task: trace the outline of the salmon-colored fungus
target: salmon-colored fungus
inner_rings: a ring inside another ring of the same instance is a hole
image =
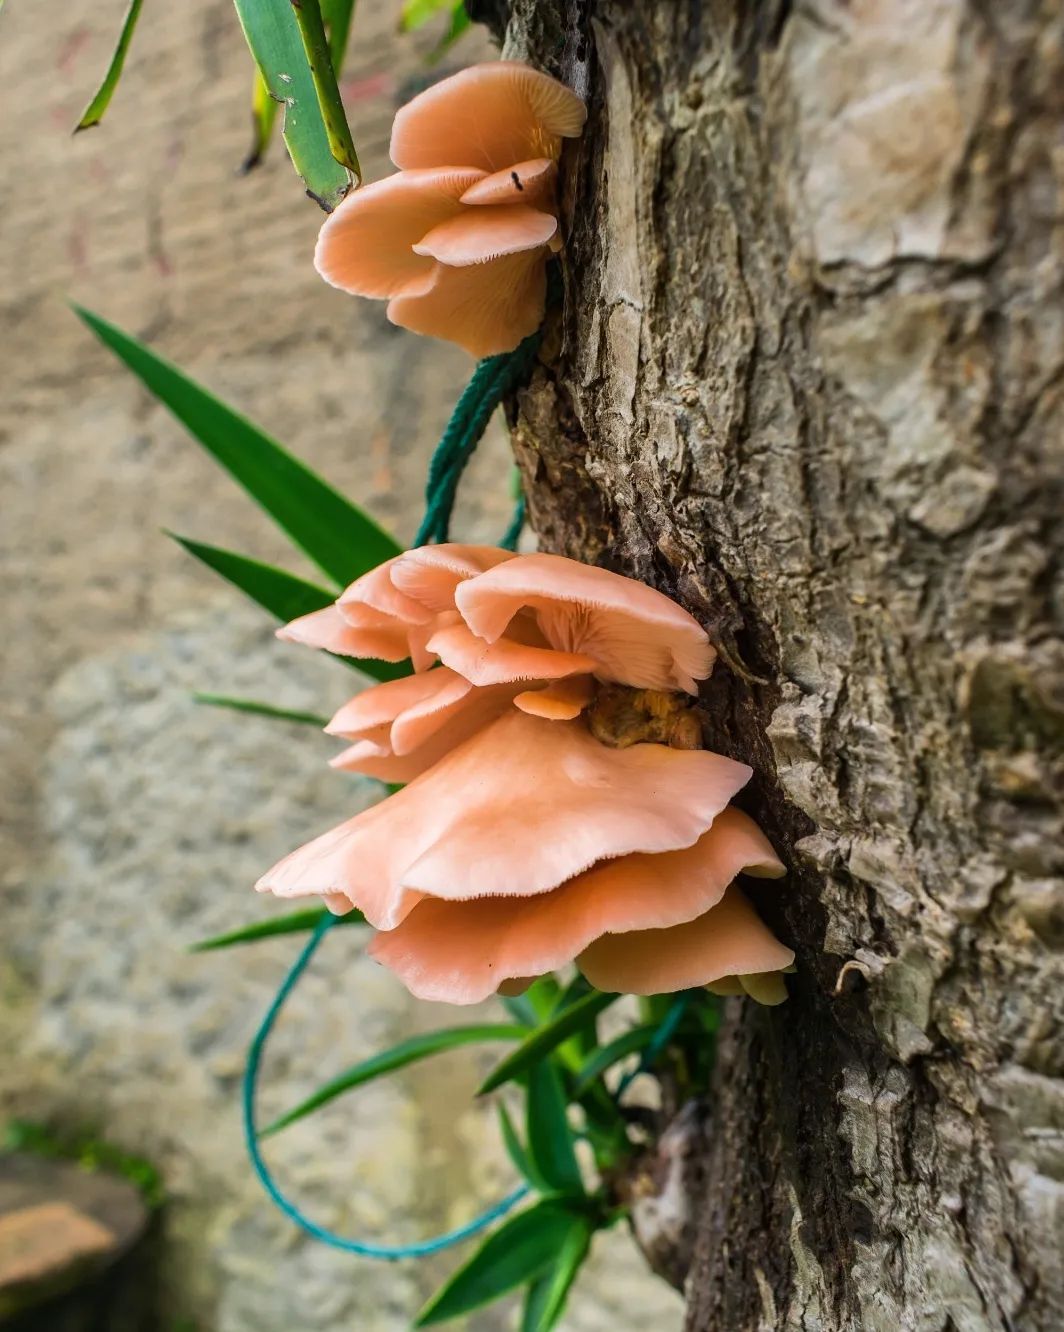
[[[559,81],[516,61],[498,61],[471,67],[428,88],[396,113],[389,153],[398,173],[353,191],[324,222],[315,252],[315,266],[328,283],[353,294],[388,300],[387,318],[403,327],[458,343],[478,358],[511,350],[542,323],[545,306],[547,257],[560,247],[554,182],[563,139],[580,135],[587,114],[583,102]]]
[[[405,787],[283,859],[257,885],[282,897],[319,896],[339,914],[357,907],[377,931],[369,950],[420,998],[471,1004],[573,962],[602,990],[652,995],[700,986],[776,1004],[787,996],[781,973],[793,964],[793,953],[773,937],[735,883],[737,874],[778,878],[785,869],[756,823],[729,803],[752,775],[748,766],[685,741],[682,747],[631,736],[606,744],[594,724],[597,702],[628,688],[635,699],[669,697],[685,711],[716,655],[699,623],[670,598],[634,580],[554,555],[518,555],[488,547],[446,544],[407,551],[359,579],[332,606],[281,629],[281,636],[349,655],[412,659],[412,675],[366,689],[341,708],[326,729],[353,742],[333,763]]]

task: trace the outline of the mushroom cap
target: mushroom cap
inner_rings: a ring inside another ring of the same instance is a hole
[[[482,178],[467,189],[461,198],[462,204],[480,206],[521,203],[531,207],[544,207],[553,213],[554,189],[558,168],[551,158],[539,158],[517,163]]]
[[[676,689],[697,693],[696,681],[709,675],[716,654],[706,633],[693,617],[665,595],[637,581],[557,555],[535,553],[500,566],[466,583],[455,592],[457,608],[473,633],[492,645],[501,640],[517,612],[531,610],[546,641],[561,651],[584,654],[595,659],[594,673],[603,679],[642,688]]]
[[[525,251],[536,250],[548,244],[558,230],[557,219],[550,214],[521,204],[512,204],[486,208],[470,208],[440,223],[427,232],[413,247],[416,254],[430,257],[449,267],[461,268],[486,263]]]
[[[386,782],[410,782],[510,707],[517,686],[478,690],[454,672],[444,667],[368,688],[342,706],[325,730],[356,742],[331,761],[331,765],[342,770],[359,772]]]
[[[525,249],[487,262],[456,268],[435,262],[430,284],[415,291],[401,293],[390,301],[386,312],[390,322],[415,332],[435,336],[456,343],[478,359],[513,350],[542,324],[546,305],[546,245],[532,250]]]
[[[585,654],[561,652],[545,645],[530,644],[513,639],[504,639],[492,644],[480,639],[463,622],[441,625],[427,642],[428,650],[437,655],[443,663],[481,687],[515,681],[552,680],[595,671],[597,664],[596,659]]]
[[[502,563],[518,557],[512,552],[489,546],[453,542],[414,548],[388,562],[390,580],[398,590],[430,611],[438,613],[455,610],[454,594],[460,583]]]
[[[577,957],[578,968],[592,985],[604,991],[646,995],[661,994],[704,985],[728,976],[777,971],[793,963],[794,953],[773,936],[738,888],[733,883],[713,909],[692,920],[666,928],[602,935]]]
[[[694,844],[751,776],[748,766],[706,751],[678,750],[655,744],[638,744],[624,750],[607,749],[592,738],[582,721],[546,721],[512,708],[396,794],[289,855],[265,875],[256,887],[283,897],[343,894],[379,929],[393,929],[425,894],[453,901],[486,896],[528,896],[549,891],[600,860],[638,852],[664,852]]]
[[[655,854],[633,854],[599,863],[547,893],[531,897],[491,898],[468,901],[422,900],[395,929],[375,936],[369,954],[394,971],[417,998],[453,1003],[476,1003],[486,998],[505,981],[542,974],[569,963],[602,934],[634,931],[656,933],[714,910],[734,876],[742,871],[776,877],[785,870],[754,821],[739,810],[725,809],[692,847]]]
[[[409,637],[403,626],[386,617],[378,616],[378,622],[360,626],[353,625],[335,604],[293,620],[275,631],[278,638],[354,658],[374,658],[389,662],[399,662],[410,655]]]
[[[337,602],[342,614],[353,624],[360,624],[358,616],[361,608],[367,608],[382,615],[394,618],[408,625],[421,625],[433,622],[434,612],[419,599],[404,592],[395,582],[396,572],[406,557],[405,553],[388,560],[358,578],[344,590]]]
[[[594,689],[593,679],[586,674],[566,677],[539,688],[523,691],[513,698],[514,705],[527,714],[552,720],[571,720],[579,716],[592,700]]]
[[[315,269],[331,285],[355,295],[381,299],[428,290],[436,270],[433,259],[414,248],[428,232],[465,211],[460,196],[485,175],[480,170],[451,168],[401,172],[351,192],[326,219],[319,232],[314,258]]]
[[[492,173],[533,158],[558,158],[561,137],[579,137],[586,119],[585,104],[563,84],[521,62],[495,61],[470,67],[427,88],[398,111],[394,120],[389,151],[392,162],[401,169],[443,167],[459,163]]]
[[[460,620],[454,608],[454,592],[460,582],[515,557],[511,552],[485,546],[449,543],[405,552],[383,563],[350,583],[334,605],[298,618],[277,631],[277,637],[352,657],[373,657],[393,663],[411,656],[416,671],[424,671],[436,658],[426,645],[440,626]]]

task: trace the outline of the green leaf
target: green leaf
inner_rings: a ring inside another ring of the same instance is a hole
[[[166,532],[191,555],[245,593],[249,598],[283,622],[287,622],[326,607],[337,599],[334,592],[306,581],[277,567],[268,565],[246,556],[188,538],[172,532]]]
[[[499,1100],[497,1108],[500,1129],[506,1151],[511,1161],[519,1173],[530,1182],[536,1182],[530,1160],[504,1103]]]
[[[579,1066],[585,1056],[593,1050],[598,1044],[594,1014],[587,1021],[578,1028],[565,1044],[563,1062],[575,1069]],[[578,972],[564,990],[556,1002],[553,1012],[557,1014],[572,1007],[587,995],[596,992],[583,975]]]
[[[401,551],[399,545],[364,512],[349,502],[269,436],[135,338],[95,314],[75,305],[75,313],[130,369],[293,540],[328,575],[342,586]]]
[[[594,991],[563,1010],[530,1035],[513,1054],[502,1061],[479,1088],[478,1094],[482,1095],[492,1091],[532,1068],[588,1022],[617,1000],[618,995]]]
[[[297,22],[319,107],[333,157],[351,172],[357,180],[361,180],[361,170],[337,82],[333,56],[327,36],[319,0],[291,0],[291,7]],[[276,4],[283,0],[272,0]]]
[[[465,7],[464,0],[452,0],[450,21],[447,29],[440,41],[428,57],[428,64],[433,64],[442,59],[459,37],[470,28],[472,22]]]
[[[201,941],[191,946],[190,951],[196,953],[222,949],[280,935],[313,931],[329,913],[326,908],[311,908],[280,916],[276,916]],[[334,927],[365,924],[365,919],[361,912],[354,910],[337,918]]]
[[[542,1323],[551,1290],[554,1269],[552,1265],[527,1286],[521,1314],[520,1332],[537,1332]]]
[[[298,1120],[344,1093],[376,1078],[417,1061],[456,1047],[493,1040],[519,1040],[526,1032],[526,1028],[509,1024],[485,1024],[485,1025],[451,1028],[417,1035],[367,1059],[333,1079],[305,1100],[262,1130],[262,1137],[274,1133]]]
[[[421,1311],[415,1326],[422,1327],[446,1321],[474,1310],[535,1279],[549,1267],[575,1225],[586,1225],[586,1219],[568,1210],[558,1199],[542,1201],[510,1218],[494,1231],[471,1258],[453,1275]]]
[[[172,533],[167,533],[189,553],[242,591],[252,600],[284,622],[321,609],[335,600],[334,594],[285,571],[238,554]],[[382,682],[407,675],[409,668],[405,663],[389,663],[370,659],[338,657],[340,661]]]
[[[141,11],[143,0],[131,0],[108,68],[101,84],[74,129],[75,133],[99,124],[110,103],[121,76],[128,51]]]
[[[453,5],[453,0],[404,0],[401,11],[400,26],[402,31],[412,31],[422,26],[440,12],[451,9]]]
[[[604,1072],[626,1056],[644,1050],[653,1040],[657,1030],[656,1025],[645,1025],[632,1028],[604,1046],[593,1051],[578,1071],[573,1095],[581,1095],[597,1082]]]
[[[574,1224],[566,1235],[553,1265],[529,1287],[522,1315],[521,1332],[551,1332],[563,1312],[570,1289],[589,1251],[595,1227],[586,1219],[583,1224]]]
[[[260,71],[256,67],[254,77],[252,96],[252,145],[240,168],[241,174],[247,174],[260,164],[271,141],[276,120],[279,105],[270,94]]]
[[[563,993],[561,985],[553,974],[546,974],[535,981],[525,992],[524,997],[532,1007],[540,1021],[549,1017],[554,1011]]]
[[[296,14],[290,0],[234,0],[247,42],[270,95],[284,106],[283,134],[290,156],[308,191],[326,210],[331,211],[343,198],[351,187],[351,173],[335,158]],[[317,0],[304,0],[316,10]]]
[[[346,56],[350,30],[354,12],[356,0],[322,0],[322,15],[327,27],[333,67],[338,77],[341,72]]]
[[[527,1102],[527,1130],[528,1152],[534,1177],[544,1191],[556,1191],[569,1194],[583,1194],[583,1183],[575,1153],[572,1129],[568,1122],[566,1097],[555,1065],[547,1059],[533,1065],[528,1073]]]
[[[322,729],[328,724],[328,719],[313,713],[280,708],[261,701],[196,691],[193,695],[194,701],[200,704],[285,721],[309,725]]]

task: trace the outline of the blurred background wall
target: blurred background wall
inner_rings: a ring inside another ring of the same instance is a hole
[[[415,529],[427,456],[471,367],[461,353],[390,327],[380,307],[328,290],[310,266],[320,212],[304,197],[278,142],[256,174],[235,174],[248,147],[250,62],[229,0],[146,6],[123,81],[103,126],[72,139],[70,132],[105,66],[125,7],[121,0],[69,0],[61,6],[10,0],[0,17],[2,225],[0,462],[3,593],[0,1115],[99,1133],[161,1167],[169,1200],[150,1280],[158,1285],[161,1332],[398,1332],[457,1257],[397,1266],[361,1262],[305,1239],[272,1209],[251,1177],[240,1142],[237,1090],[247,1043],[295,948],[288,939],[227,954],[189,955],[193,941],[266,914],[249,885],[280,854],[354,812],[373,792],[325,767],[334,744],[311,730],[197,707],[191,690],[229,691],[327,714],[344,700],[348,673],[272,638],[272,624],[168,541],[164,527],[306,571],[256,509],[85,331],[65,305],[71,297],[140,335],[269,429],[407,540]],[[471,1104],[478,1055],[436,1061],[355,1094],[279,1138],[269,1152],[289,1188],[322,1222],[356,1234],[412,1238],[460,1221],[509,1180],[493,1128]],[[284,1109],[327,1076],[405,1034],[455,1019],[411,1000],[393,979],[364,959],[355,930],[335,934],[290,1007],[271,1051],[264,1111]],[[439,34],[397,35],[398,0],[361,5],[343,88],[368,179],[383,173],[394,107],[430,77],[423,58]],[[680,1301],[646,1273],[626,1235],[606,1236],[563,1324],[573,1332],[680,1327]],[[510,513],[506,444],[499,429],[479,454],[454,531],[466,539],[494,541]],[[491,54],[477,34],[455,48],[445,68]],[[509,1324],[493,1311],[470,1320],[486,1332]]]

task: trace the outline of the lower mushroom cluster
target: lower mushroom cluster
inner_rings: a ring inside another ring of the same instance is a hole
[[[349,655],[413,661],[416,674],[364,690],[340,710],[327,729],[353,742],[333,763],[405,787],[286,857],[257,885],[284,898],[318,894],[338,914],[357,907],[377,931],[369,950],[418,997],[458,1004],[476,1003],[501,990],[512,994],[537,977],[574,961],[590,983],[603,990],[654,995],[702,985],[776,1004],[787,996],[780,972],[792,965],[793,953],[774,938],[733,881],[739,874],[776,878],[785,870],[756,823],[728,803],[752,776],[748,766],[707,751],[657,743],[605,744],[592,733],[589,719],[602,686],[693,694],[712,667],[714,653],[698,623],[670,599],[638,582],[553,555],[518,556],[488,547],[441,545],[409,551],[359,579],[333,606],[287,625],[281,636]]]

